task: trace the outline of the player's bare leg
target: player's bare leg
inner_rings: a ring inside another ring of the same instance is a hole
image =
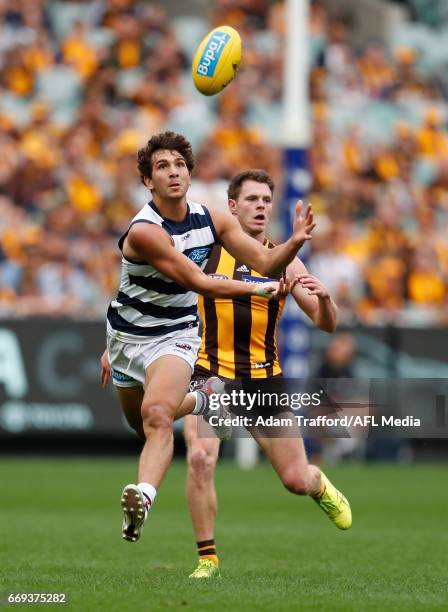
[[[158,412],[164,406],[163,402],[169,395],[168,390],[174,388],[179,389],[165,373],[174,371],[167,361],[173,359],[181,364],[187,370],[188,380],[191,374],[190,368],[185,361],[173,356],[166,356],[160,358],[146,370],[146,391],[141,387],[133,387],[129,388],[117,387],[118,394],[123,412],[129,424],[145,443],[141,456],[138,477],[139,485],[128,485],[124,488],[121,501],[124,515],[123,524],[123,537],[129,541],[136,541],[140,536],[149,508],[152,504],[159,484],[171,460],[172,455],[172,421],[176,419],[191,413],[197,405],[197,399],[195,393],[189,393],[183,397],[183,401],[176,408],[175,404],[179,399],[181,391],[165,409],[165,414],[169,416],[171,436],[169,443],[162,435],[160,443],[156,435],[156,442],[165,452],[171,448],[170,457],[159,462],[160,454],[154,444],[156,459],[155,468],[147,463],[147,440],[152,425],[151,420],[154,410],[152,406],[159,406]],[[178,381],[177,372],[174,368],[176,381]],[[209,391],[214,391],[213,384]],[[145,429],[145,418],[148,424]],[[161,361],[160,367],[155,366]],[[149,395],[149,388],[153,389]],[[152,434],[151,441],[155,438]],[[162,434],[166,428],[162,428]]]
[[[142,440],[146,440],[146,438],[143,427],[142,411],[141,411],[144,395],[144,390],[142,386],[128,387],[116,387],[121,407],[125,417],[129,425],[137,434]],[[197,406],[196,394],[190,391],[184,398],[181,404],[176,410],[174,419],[176,420],[188,415],[192,414]],[[217,433],[217,428],[213,428],[213,432]]]
[[[184,432],[187,448],[188,473],[187,478],[187,498],[199,554],[199,565],[190,577],[195,578],[206,578],[219,576],[219,564],[214,541],[214,531],[217,508],[217,498],[214,479],[216,462],[218,458],[220,442],[217,438],[203,438],[198,436],[198,420],[202,417],[187,416],[185,419]]]
[[[143,428],[143,423],[141,413],[141,408],[144,396],[144,390],[142,386],[128,387],[117,387],[116,388],[123,413],[129,425],[137,434],[142,440],[145,440],[145,436]]]
[[[155,488],[159,486],[171,461],[173,452],[173,422],[180,406],[188,390],[192,370],[186,361],[176,356],[167,355],[159,358],[146,369],[146,378],[145,391],[141,409],[143,424],[146,441],[140,457],[138,472],[138,479],[143,482],[150,482]]]
[[[196,429],[197,425],[190,422],[198,418],[187,416],[185,426],[185,435],[187,443],[187,458],[188,464],[187,487],[187,497],[192,519],[193,527],[197,542],[214,538],[214,528],[217,509],[217,499],[214,478],[215,467],[219,452],[220,441],[216,438],[198,438],[196,431],[193,435],[191,430]],[[189,428],[191,433],[186,433]]]
[[[159,358],[147,368],[145,379],[145,390],[141,406],[141,417],[145,443],[140,456],[138,471],[138,484],[127,485],[123,490],[121,502],[123,513],[123,538],[134,543],[139,538],[149,510],[154,500],[158,488],[171,461],[173,452],[173,422],[179,407],[187,392],[191,375],[191,369],[187,361],[175,356],[167,355]]]
[[[297,426],[293,424],[290,432],[285,430],[281,432],[282,437],[264,437],[256,430],[252,431],[255,439],[264,452],[280,478],[285,488],[297,495],[315,495],[319,493],[321,485],[321,472],[319,468],[308,463],[304,444]],[[275,416],[279,418],[289,418],[292,413],[283,413]],[[275,436],[275,429],[271,428]]]
[[[117,386],[116,388],[123,413],[129,425],[144,442],[146,438],[143,427],[142,410],[141,411],[144,395],[144,389],[140,386],[126,388]],[[192,393],[188,393],[181,404],[176,411],[175,420],[192,413],[195,407],[196,403],[195,395]]]
[[[317,466],[309,464],[306,455],[304,444],[301,437],[293,437],[287,436],[279,438],[269,437],[262,437],[254,430],[254,437],[267,456],[280,478],[283,484],[288,490],[297,495],[310,495],[336,525],[341,529],[348,529],[352,522],[350,505],[346,499],[332,484]],[[291,415],[285,414],[277,415],[280,419]]]

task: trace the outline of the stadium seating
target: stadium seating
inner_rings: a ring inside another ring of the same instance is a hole
[[[224,182],[245,166],[264,166],[276,178],[279,203],[283,176],[279,136],[281,132],[284,16],[282,3],[245,3],[216,1],[207,14],[169,15],[164,5],[136,0],[85,2],[51,1],[3,9],[0,15],[0,141],[7,154],[0,163],[0,204],[3,214],[0,229],[0,310],[4,316],[26,316],[31,313],[102,317],[108,299],[115,290],[119,266],[116,239],[146,197],[135,168],[135,152],[151,133],[168,128],[182,132],[191,140],[198,158],[197,177],[193,177],[192,194],[211,198],[207,205],[224,207]],[[353,45],[348,23],[330,16],[318,0],[310,7],[310,95],[313,136],[309,153],[313,182],[310,196],[319,217],[310,266],[328,257],[324,237],[337,232],[337,254],[360,276],[353,287],[334,286],[343,321],[370,323],[416,319],[433,324],[447,323],[448,241],[442,230],[448,218],[448,161],[447,104],[448,28],[443,16],[443,3],[437,3],[440,28],[431,30],[430,21],[402,23],[387,46],[369,41],[361,49]],[[190,62],[197,43],[210,26],[228,22],[239,30],[244,40],[244,65],[232,87],[211,100],[197,95],[190,76]],[[82,278],[91,291],[75,301],[48,299],[49,285],[40,281],[39,264],[71,269],[73,278]],[[441,291],[414,290],[415,269],[423,242],[431,246],[430,269]],[[380,283],[371,270],[393,269],[397,271],[395,301],[390,302],[387,286]],[[53,247],[59,240],[67,245],[66,262],[56,262]],[[428,3],[413,1],[416,15],[429,10]],[[279,238],[279,224],[273,224],[273,239]]]

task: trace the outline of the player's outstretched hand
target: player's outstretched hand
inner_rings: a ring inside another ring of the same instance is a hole
[[[299,248],[301,248],[306,241],[311,239],[312,235],[312,232],[316,225],[311,204],[309,204],[304,215],[302,215],[303,205],[303,200],[298,200],[295,211],[295,215],[293,225],[293,234],[299,241]]]
[[[286,297],[293,289],[299,281],[299,277],[300,276],[296,275],[292,277],[288,277],[285,275],[279,280],[279,286],[276,293],[275,297],[278,299],[286,298]]]
[[[101,369],[101,384],[104,389],[107,385],[111,375],[111,369],[109,361],[107,348],[102,355],[100,359]]]
[[[291,292],[294,287],[299,281],[299,276],[298,275],[291,277],[284,277],[279,280],[279,282],[272,282],[254,283],[253,294],[269,299],[273,298],[280,299],[286,297],[287,294]]]
[[[302,287],[308,290],[308,295],[315,295],[321,298],[329,298],[329,292],[325,285],[321,281],[315,277],[307,273],[305,273],[298,275],[298,280]]]

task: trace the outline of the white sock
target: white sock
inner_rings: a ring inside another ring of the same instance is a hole
[[[157,492],[156,488],[151,484],[144,482],[142,482],[137,485],[140,490],[143,494],[147,503],[145,506],[146,513],[152,506],[153,502],[156,496]]]
[[[202,415],[207,414],[208,403],[207,399],[208,399],[205,393],[195,391],[191,393],[195,396],[195,406],[191,414],[196,415]]]

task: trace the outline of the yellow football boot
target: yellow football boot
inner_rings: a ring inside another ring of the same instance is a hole
[[[325,489],[321,497],[315,497],[313,498],[330,519],[339,529],[346,530],[350,528],[352,524],[352,515],[350,505],[348,501],[340,491],[336,489],[332,483],[328,479],[322,471],[321,473],[322,483],[324,483]]]
[[[189,577],[190,578],[202,579],[203,578],[215,578],[220,577],[220,573],[219,566],[209,559],[200,559],[197,567],[194,571]]]

